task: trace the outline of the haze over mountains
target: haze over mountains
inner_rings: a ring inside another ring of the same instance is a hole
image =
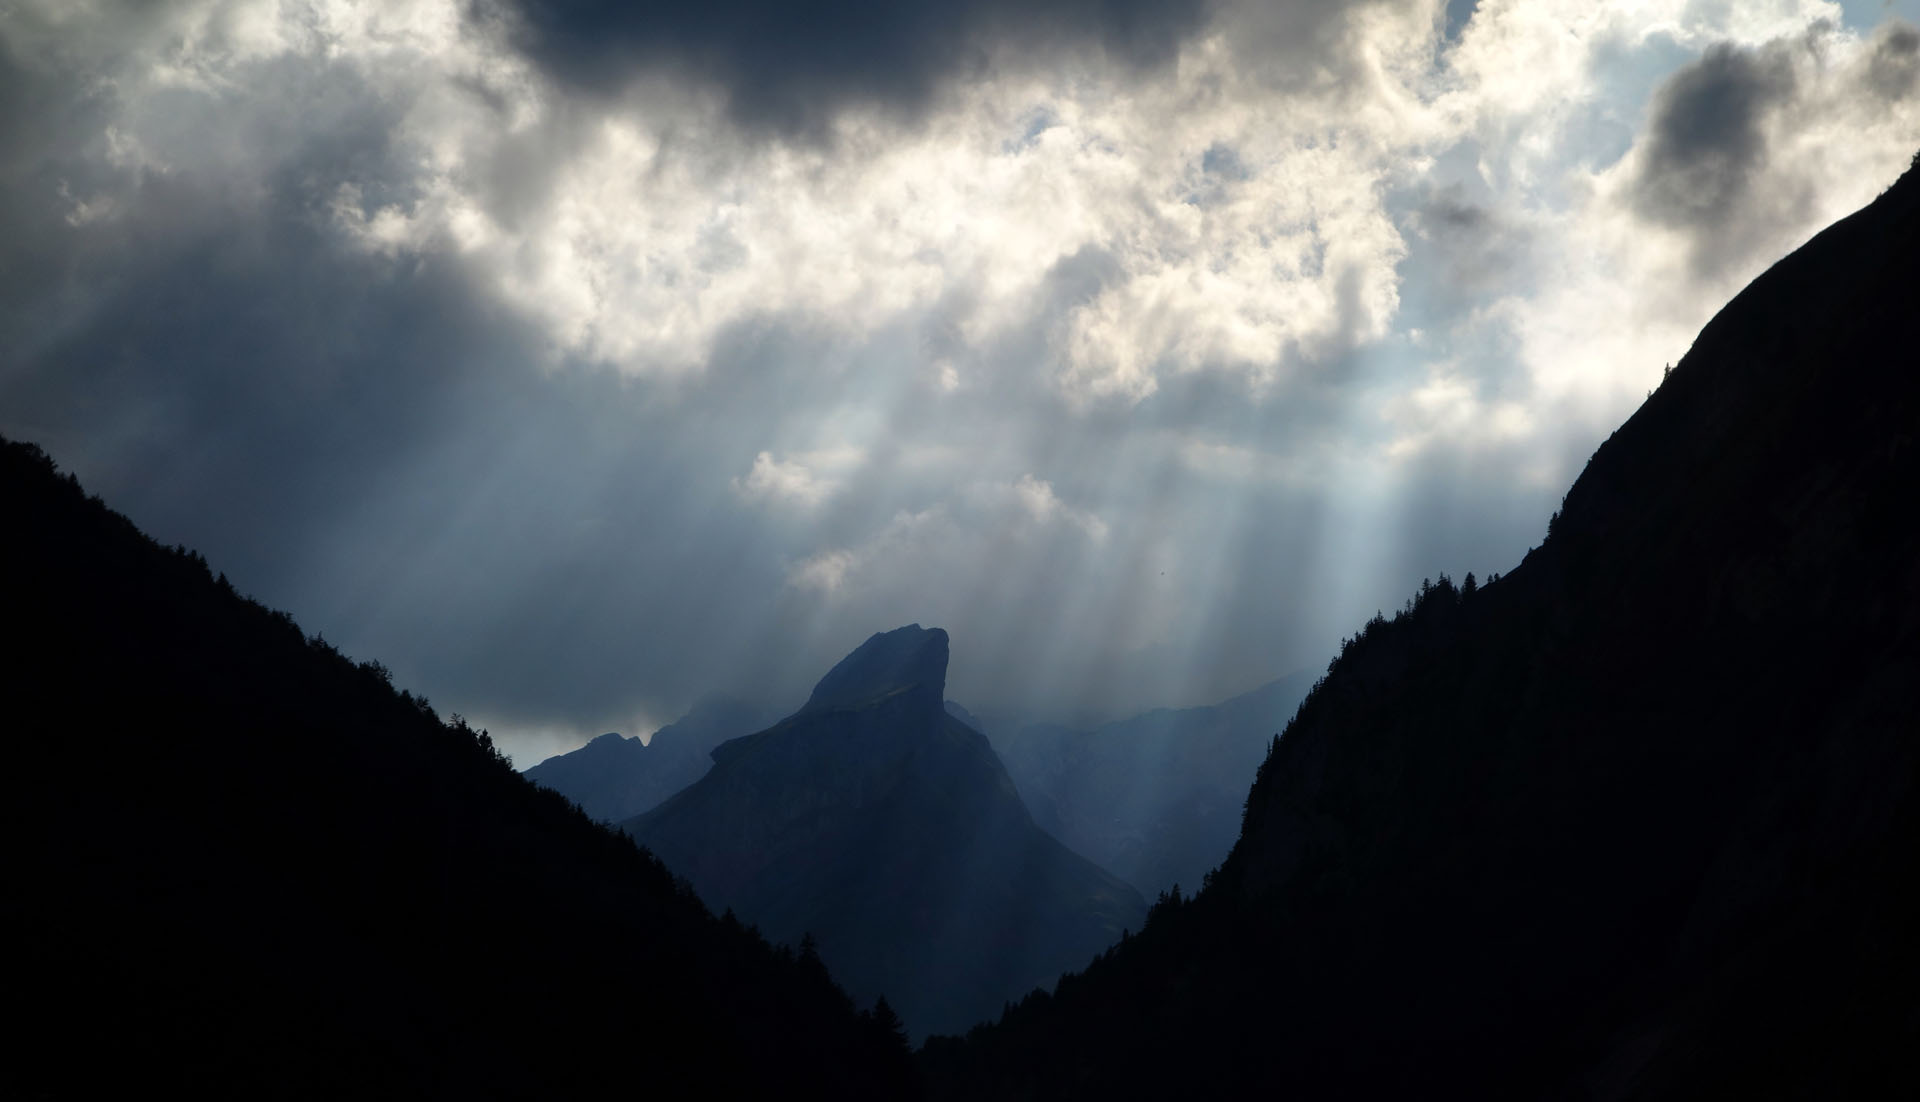
[[[1305,673],[1286,677],[1214,706],[1158,710],[1084,730],[1053,724],[989,723],[948,699],[947,713],[988,737],[1037,826],[1150,897],[1180,884],[1192,888],[1223,859],[1238,833],[1247,779],[1313,682]],[[611,732],[522,772],[528,779],[566,795],[597,821],[615,822],[646,812],[705,774],[712,763],[710,753],[725,741],[769,726],[776,717],[768,709],[717,696],[652,735],[648,742]]]
[[[778,717],[767,709],[730,697],[714,697],[700,703],[680,719],[655,731],[646,741],[612,732],[601,735],[575,751],[551,757],[522,773],[528,779],[566,795],[597,821],[615,823],[650,809],[702,776],[711,765],[711,752],[722,743],[764,727]]]
[[[1089,932],[1037,951],[1040,962],[976,972],[972,994],[953,998],[954,973],[927,967],[917,956],[966,959],[973,943],[947,944],[959,924],[932,929],[923,916],[902,924],[893,896],[974,896],[980,867],[1028,862],[1014,851],[1035,844],[1016,805],[1057,842],[1150,897],[1183,883],[1194,887],[1226,854],[1238,832],[1246,781],[1311,681],[1297,674],[1213,707],[1157,711],[1083,732],[1050,724],[1014,726],[987,752],[958,732],[967,767],[947,770],[950,784],[994,793],[988,807],[945,819],[887,821],[860,809],[883,799],[912,813],[933,806],[909,789],[879,797],[867,787],[895,783],[885,758],[915,746],[934,717],[905,711],[868,724],[867,736],[788,734],[808,760],[790,755],[743,783],[729,760],[749,742],[726,737],[751,731],[751,708],[736,701],[712,701],[656,733],[647,744],[611,733],[526,771],[524,775],[573,799],[598,821],[633,818],[629,828],[692,880],[704,898],[790,945],[812,933],[835,974],[867,1002],[884,993],[916,1032],[961,1030],[998,1014],[1001,1004],[1080,966],[1145,914],[1138,899],[1110,910],[1113,885],[1033,888],[1058,906],[1005,895],[960,918],[973,927],[1012,923],[999,940],[1037,945],[1087,919],[1074,913],[1078,896],[1102,916]],[[912,627],[877,635],[829,674],[799,715],[854,706],[918,684],[938,694],[944,682],[945,633]],[[874,838],[968,833],[995,819],[1019,838],[975,841],[960,870],[876,856]],[[711,753],[732,792],[685,823],[682,812],[640,815],[706,774]],[[948,700],[943,710],[963,727],[982,731],[980,720]],[[865,822],[829,828],[793,819],[866,817]],[[998,774],[1002,766],[1019,796],[1008,801]],[[925,911],[952,911],[950,904],[927,902]],[[936,787],[931,773],[915,783]],[[678,822],[670,833],[656,819]]]
[[[711,908],[734,912],[777,941],[796,943],[811,934],[833,975],[863,1002],[885,995],[915,1032],[957,1031],[998,1014],[1004,1003],[1085,964],[1145,916],[1140,894],[1038,829],[985,737],[946,713],[942,703],[949,646],[946,632],[914,625],[875,635],[826,674],[801,710],[764,731],[728,742],[713,751],[714,767],[700,781],[622,826],[692,884]]]
[[[1223,859],[1238,835],[1248,779],[1313,683],[1311,675],[1295,673],[1214,706],[1158,710],[1084,731],[1050,724],[984,726],[951,701],[948,709],[987,734],[1038,824],[1060,841],[1151,897],[1182,885],[1191,891]]]

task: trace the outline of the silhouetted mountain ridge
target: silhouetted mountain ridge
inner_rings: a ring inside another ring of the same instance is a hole
[[[355,664],[281,615],[240,597],[195,554],[160,547],[84,492],[32,446],[0,442],[0,574],[7,586],[8,659],[3,668],[16,782],[8,802],[16,833],[0,915],[17,949],[5,989],[12,1032],[0,1092],[12,1097],[88,1097],[157,1092],[219,1097],[595,1097],[657,1090],[669,1095],[894,1094],[911,1088],[896,1037],[859,1015],[820,967],[711,915],[652,857],[516,774],[483,733],[440,720],[423,700],[393,689],[378,663]]]
[[[1920,392],[1912,305],[1920,300],[1920,171],[1912,171],[1872,205],[1821,234],[1733,299],[1641,409],[1593,455],[1539,548],[1493,585],[1427,584],[1403,612],[1351,639],[1257,771],[1239,843],[1200,897],[1157,905],[1144,931],[1098,965],[961,1044],[929,1045],[925,1062],[953,1096],[1128,1097],[1178,1090],[1219,1096],[1540,1098],[1913,1097],[1920,1085],[1910,1054],[1920,1047],[1920,804],[1920,711],[1911,688],[1920,663]]]

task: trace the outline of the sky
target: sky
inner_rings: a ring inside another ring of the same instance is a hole
[[[914,621],[952,633],[949,694],[980,714],[1088,722],[1153,707],[1210,703],[1327,659],[1375,610],[1393,611],[1426,577],[1508,570],[1532,547],[1589,453],[1633,410],[1716,310],[1764,267],[1888,187],[1920,147],[1920,0],[1300,0],[872,0],[627,4],[601,0],[0,0],[0,434],[33,441],[159,540],[198,548],[235,586],[493,733],[523,767],[608,729],[643,735],[716,691],[797,707],[826,668],[872,633]]]

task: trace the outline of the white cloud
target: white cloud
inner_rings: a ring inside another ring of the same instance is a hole
[[[840,591],[857,562],[854,552],[844,549],[826,551],[809,557],[796,565],[789,575],[789,582],[797,588],[814,590],[830,595]]]
[[[1412,460],[1433,447],[1472,452],[1525,439],[1534,431],[1534,413],[1519,401],[1486,398],[1479,392],[1470,373],[1454,362],[1435,365],[1423,383],[1392,400],[1385,414],[1398,431],[1385,450],[1390,460]]]
[[[864,452],[857,448],[842,447],[809,452],[790,459],[777,459],[767,450],[758,453],[747,475],[732,479],[733,488],[743,499],[760,502],[778,502],[807,507],[817,506],[837,491],[842,484],[841,474],[858,466],[864,459]]]
[[[1781,39],[1763,39],[1744,48],[1773,51],[1797,74],[1791,96],[1763,112],[1765,151],[1751,169],[1747,196],[1721,212],[1710,242],[1683,228],[1650,222],[1638,209],[1633,189],[1648,157],[1648,138],[1641,137],[1626,156],[1594,173],[1569,175],[1569,209],[1545,217],[1535,236],[1552,239],[1551,268],[1529,294],[1500,303],[1544,410],[1566,401],[1589,406],[1597,423],[1615,420],[1636,404],[1667,364],[1678,359],[1710,316],[1743,285],[1822,227],[1867,202],[1900,172],[1920,138],[1920,96],[1909,95],[1891,102],[1863,90],[1878,41],[1815,22]],[[1701,248],[1717,250],[1711,264],[1700,263]]]
[[[1036,478],[1031,474],[1026,474],[1011,485],[1012,494],[1032,522],[1040,525],[1060,520],[1079,528],[1091,540],[1097,543],[1106,539],[1109,530],[1106,523],[1090,511],[1072,508],[1060,500],[1050,482]]]
[[[920,510],[900,510],[858,544],[821,550],[800,560],[788,573],[789,586],[830,596],[842,594],[861,584],[897,594],[928,574],[950,577],[987,570],[1040,549],[1059,550],[1063,538],[1079,550],[1096,549],[1108,539],[1111,526],[1092,510],[1077,508],[1061,500],[1050,482],[1027,473],[1010,482],[975,481],[951,497]]]

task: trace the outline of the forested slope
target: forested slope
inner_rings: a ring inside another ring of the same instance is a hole
[[[10,831],[0,921],[11,937],[4,1001],[12,1013],[0,1091],[15,1097],[98,1097],[122,1091],[258,1097],[543,1097],[822,1094],[894,1098],[910,1091],[903,1038],[864,1022],[815,960],[801,960],[710,914],[649,855],[517,775],[484,737],[393,687],[377,664],[356,665],[278,614],[240,597],[195,554],[160,547],[57,472],[37,448],[0,444],[0,578],[4,585]]]
[[[1050,997],[1030,999],[997,1027],[927,1048],[923,1060],[948,1096],[1049,1098],[1269,1092],[1290,1097],[1914,1097],[1920,1084],[1920,806],[1914,795],[1920,752],[1920,352],[1920,169],[1759,278],[1718,315],[1647,403],[1593,455],[1539,548],[1493,585],[1430,584],[1396,617],[1371,623],[1339,656],[1258,771],[1235,850],[1199,898],[1158,905],[1143,932]]]

